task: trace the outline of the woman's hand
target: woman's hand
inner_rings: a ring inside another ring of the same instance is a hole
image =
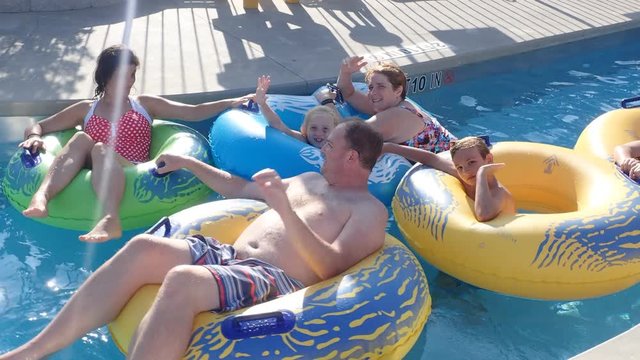
[[[263,106],[266,102],[268,97],[266,95],[270,86],[270,76],[266,75],[263,75],[258,78],[256,90],[254,100],[258,105]]]
[[[335,101],[336,95],[336,93],[332,91],[327,88],[323,88],[323,89],[317,92],[316,91],[315,97],[320,104],[322,104],[324,100],[328,100],[330,99]]]
[[[340,68],[340,73],[349,76],[354,73],[360,71],[363,67],[367,65],[367,63],[362,56],[354,56],[343,59]]]
[[[36,134],[31,134],[28,138],[21,142],[18,146],[27,149],[33,154],[37,152],[42,149],[43,151],[46,150],[44,144],[44,142],[41,136]]]

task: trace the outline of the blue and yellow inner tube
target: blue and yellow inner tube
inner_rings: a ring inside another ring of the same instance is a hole
[[[323,161],[321,150],[291,137],[274,128],[270,127],[261,112],[232,109],[220,114],[212,126],[209,138],[215,165],[220,168],[247,179],[260,170],[273,167],[282,177],[289,177],[310,171],[319,172]],[[406,159],[394,154],[382,154],[369,177],[369,191],[386,205],[389,205],[399,181],[412,165]],[[319,105],[314,96],[269,95],[268,102],[270,106],[281,118],[286,125],[292,129],[300,129],[305,114],[312,108]],[[363,116],[346,103],[337,107],[342,116]]]
[[[125,168],[125,190],[120,209],[121,222],[124,230],[151,225],[159,218],[202,202],[211,194],[211,190],[190,172],[185,170],[178,170],[166,176],[154,176],[150,170],[155,169],[155,159],[162,153],[190,155],[210,164],[209,146],[205,137],[186,126],[165,121],[155,120],[152,126],[151,160],[147,162]],[[47,173],[54,158],[77,130],[72,129],[47,135],[43,138],[47,151],[34,157],[29,156],[21,149],[14,154],[9,161],[5,177],[2,182],[3,191],[13,206],[20,211],[25,209]],[[100,215],[101,210],[91,183],[91,170],[83,169],[68,186],[48,203],[48,217],[35,219],[46,224],[64,228],[79,230],[90,230]]]
[[[606,161],[580,154],[570,149],[544,144],[516,142],[501,142],[492,149],[495,161],[507,164],[496,173],[497,178],[513,194],[518,208],[527,211],[512,215],[502,215],[491,221],[482,223],[475,219],[472,199],[467,197],[459,181],[450,175],[419,164],[412,168],[401,181],[391,205],[400,229],[412,249],[440,270],[473,285],[498,292],[527,298],[546,299],[570,299],[587,298],[610,294],[637,284],[640,279],[640,230],[638,226],[640,207],[640,192],[637,185],[620,174]]]
[[[613,110],[601,115],[592,121],[581,133],[574,147],[576,151],[603,159],[611,160],[613,157],[613,149],[618,145],[633,141],[640,140],[640,106],[633,108],[625,108]]]
[[[356,359],[400,359],[410,350],[425,325],[431,309],[431,301],[426,277],[417,259],[402,243],[388,235],[383,248],[338,276],[270,301],[247,308],[225,313],[203,312],[195,318],[190,343],[184,357],[188,359],[282,358],[291,359],[329,358]],[[194,234],[212,236],[224,243],[233,243],[246,226],[268,209],[264,203],[252,200],[234,199],[207,203],[179,212],[160,222],[151,232],[159,235],[180,238]],[[146,285],[134,295],[116,319],[108,327],[117,346],[126,353],[133,333],[155,298],[159,285]],[[243,328],[253,328],[253,332],[244,332]],[[259,324],[268,324],[262,329]]]

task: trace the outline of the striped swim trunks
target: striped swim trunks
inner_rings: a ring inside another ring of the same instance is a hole
[[[212,310],[218,312],[231,311],[263,302],[301,289],[305,286],[299,281],[289,277],[280,269],[270,264],[254,258],[242,259],[237,259],[235,250],[231,245],[223,244],[212,238],[199,235],[195,235],[185,238],[189,245],[194,265],[201,265],[207,268],[212,274],[217,282],[220,298],[220,309]]]

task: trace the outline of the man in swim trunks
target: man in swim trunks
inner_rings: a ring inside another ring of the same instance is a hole
[[[188,157],[165,154],[157,160],[166,162],[159,173],[186,168],[223,196],[262,199],[271,207],[247,227],[231,247],[222,246],[212,239],[193,237],[182,241],[143,234],[133,238],[113,257],[91,275],[46,328],[32,340],[12,352],[2,355],[0,359],[39,359],[66,346],[89,331],[113,320],[140,286],[149,283],[163,283],[153,304],[139,326],[129,348],[129,358],[134,359],[179,359],[188,345],[194,316],[200,312],[210,310],[225,310],[264,300],[246,291],[253,281],[270,286],[265,292],[267,299],[337,275],[381,247],[384,241],[387,209],[368,192],[367,180],[382,148],[382,137],[363,121],[347,121],[337,126],[331,133],[322,149],[325,160],[320,173],[308,173],[282,180],[274,170],[268,169],[258,172],[250,182]],[[242,285],[227,288],[224,279],[239,279]]]

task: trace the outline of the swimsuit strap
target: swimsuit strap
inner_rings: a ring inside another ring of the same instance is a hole
[[[406,110],[409,111],[415,115],[419,117],[424,119],[424,118],[423,114],[418,111],[417,109],[410,107],[409,107],[405,105],[398,105],[398,107]]]
[[[98,102],[99,102],[99,98],[92,103],[92,104],[89,111],[88,112],[85,116],[83,122],[83,128],[87,126],[86,125],[89,120],[93,115]]]
[[[131,105],[133,110],[143,115],[149,122],[151,124],[153,120],[149,114],[143,106],[136,100],[133,97],[129,96],[129,101]]]

